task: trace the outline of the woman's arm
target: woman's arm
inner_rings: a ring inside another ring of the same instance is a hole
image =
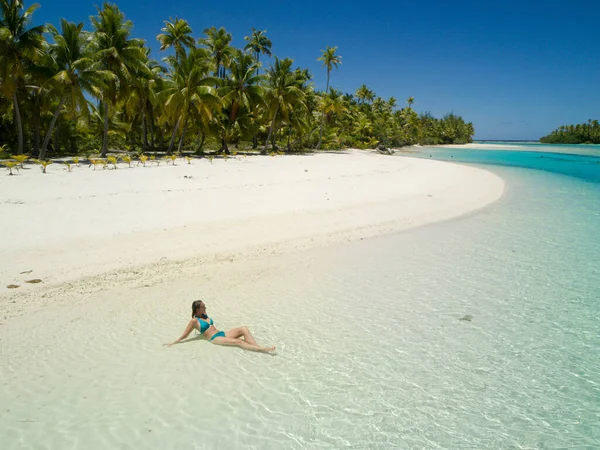
[[[192,319],[188,324],[185,330],[181,336],[175,341],[171,343],[165,344],[163,345],[171,347],[174,344],[178,343],[187,338],[192,331],[195,327],[195,319]]]

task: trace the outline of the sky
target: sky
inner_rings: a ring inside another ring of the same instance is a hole
[[[415,98],[414,108],[419,112],[429,111],[437,117],[453,111],[473,123],[479,140],[535,140],[559,126],[585,122],[589,119],[600,119],[600,36],[597,20],[600,14],[600,0],[505,0],[501,1],[447,0],[410,1],[278,0],[247,1],[161,0],[116,0],[116,4],[134,24],[133,36],[145,39],[153,51],[153,58],[161,59],[156,38],[167,19],[177,17],[188,20],[197,38],[208,26],[225,27],[233,36],[233,45],[243,47],[252,27],[267,31],[275,56],[293,58],[297,66],[310,69],[317,89],[325,89],[326,71],[317,60],[326,45],[337,46],[343,64],[331,73],[331,86],[346,93],[354,93],[363,82],[380,97],[395,97],[401,105],[410,95]],[[42,7],[34,14],[34,22],[58,24],[61,17],[90,26],[89,17],[95,13],[99,0],[38,0]],[[270,61],[262,57],[263,65]]]

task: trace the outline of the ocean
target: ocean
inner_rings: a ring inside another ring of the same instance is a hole
[[[412,156],[471,164],[497,173],[508,183],[502,200],[465,216],[399,233],[269,258],[267,263],[246,267],[232,277],[227,267],[206,270],[200,277],[163,286],[165,297],[147,304],[100,306],[94,322],[69,324],[91,329],[74,358],[81,370],[69,374],[69,389],[55,387],[64,383],[63,361],[33,354],[29,375],[17,380],[9,369],[1,387],[13,410],[28,411],[32,421],[13,423],[5,410],[0,415],[0,431],[7,448],[58,448],[339,449],[600,449],[600,147],[587,146],[586,155],[575,155],[571,149],[535,147],[535,151],[513,151],[508,144],[505,150],[421,149]],[[194,342],[165,349],[159,345],[181,331],[172,327],[182,319],[160,313],[160,303],[209,284],[212,292],[205,292],[208,312],[221,329],[246,323],[260,343],[278,346],[277,356],[261,355]],[[118,311],[141,306],[142,324],[122,323]],[[120,364],[114,367],[116,350]]]

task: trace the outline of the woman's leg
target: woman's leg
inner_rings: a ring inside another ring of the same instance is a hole
[[[256,344],[252,344],[244,340],[240,339],[225,337],[217,337],[210,342],[218,345],[229,346],[236,346],[246,350],[261,352],[270,352],[275,350],[275,347],[262,347]]]
[[[227,338],[231,338],[238,339],[241,337],[243,337],[245,341],[251,344],[258,345],[256,341],[253,337],[249,330],[246,326],[236,328],[232,329],[225,332]]]

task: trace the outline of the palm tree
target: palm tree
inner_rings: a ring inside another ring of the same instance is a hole
[[[92,59],[86,51],[85,44],[87,37],[83,30],[83,23],[76,24],[61,18],[61,33],[53,26],[49,26],[49,30],[54,42],[49,48],[48,55],[51,61],[51,68],[54,74],[49,83],[51,87],[59,96],[58,105],[54,113],[39,153],[39,159],[44,159],[47,148],[55,125],[64,103],[69,100],[69,108],[73,113],[77,112],[87,118],[88,113],[88,103],[84,94],[99,95],[99,90],[115,76],[111,72],[94,69]]]
[[[322,61],[322,66],[327,68],[327,77],[325,93],[329,91],[329,86],[330,74],[333,67],[337,68],[341,63],[342,56],[336,54],[337,46],[332,47],[328,46],[327,45],[326,50],[322,51],[322,55],[316,61]],[[319,141],[316,148],[319,149],[321,145],[323,132],[324,122],[324,112],[323,114],[321,124],[320,134]]]
[[[180,147],[182,145],[190,116],[195,112],[199,114],[201,122],[206,125],[213,115],[213,111],[220,105],[220,100],[217,94],[217,90],[212,87],[220,81],[208,76],[211,66],[206,49],[191,49],[189,53],[180,60],[170,59],[172,70],[161,94],[168,115],[173,119],[175,126],[169,146],[168,153],[172,152],[175,140],[180,127],[183,123],[183,130],[180,142]]]
[[[115,105],[119,95],[124,95],[127,91],[133,70],[142,71],[147,70],[146,65],[147,59],[142,40],[138,39],[129,39],[132,26],[132,21],[126,21],[124,15],[115,4],[104,3],[103,9],[98,8],[98,15],[90,18],[94,29],[94,34],[91,43],[91,50],[95,55],[99,69],[112,72],[115,78],[104,87],[99,97],[105,105],[103,109],[104,117],[104,124],[101,155],[105,157],[108,149],[108,125],[109,107]]]
[[[207,48],[211,55],[215,66],[215,76],[224,79],[226,67],[228,64],[233,50],[230,44],[233,36],[222,27],[217,30],[214,26],[204,30],[205,38],[202,38],[198,41]]]
[[[329,89],[329,85],[330,75],[332,68],[337,68],[341,63],[342,56],[336,54],[338,47],[336,46],[333,47],[327,46],[326,50],[322,51],[322,55],[316,61],[322,61],[322,66],[327,68],[326,93]]]
[[[260,84],[262,77],[254,74],[259,63],[256,63],[250,55],[246,54],[239,50],[236,50],[230,68],[231,73],[228,79],[224,80],[220,89],[220,93],[225,106],[231,106],[231,120],[235,121],[238,109],[240,105],[244,106],[249,109],[254,105],[262,102],[263,89]]]
[[[367,117],[365,114],[360,113],[357,119],[354,124],[354,133],[361,142],[362,143],[368,142],[371,136],[373,131],[373,125],[371,121]]]
[[[397,102],[396,98],[392,96],[392,97],[389,98],[387,103],[390,110],[392,110],[397,106]]]
[[[266,152],[267,147],[273,136],[276,120],[279,114],[288,119],[291,112],[306,108],[305,101],[305,94],[301,87],[304,81],[301,71],[291,71],[293,60],[287,58],[282,60],[276,57],[274,63],[269,70],[267,74],[267,90],[266,95],[267,109],[271,117],[271,123],[267,139],[262,152]]]
[[[337,116],[341,116],[348,110],[343,99],[342,93],[334,88],[330,88],[329,92],[323,97],[322,106],[321,104],[322,111],[325,115],[327,122],[333,120]]]
[[[371,107],[372,105],[372,110],[377,113],[379,113],[383,112],[386,108],[386,102],[380,97],[376,97],[373,101]]]
[[[32,15],[40,5],[35,4],[24,10],[23,0],[0,0],[0,84],[2,93],[12,100],[18,135],[18,153],[22,155],[24,145],[23,128],[18,93],[23,84],[26,73],[26,66],[40,56],[40,52],[42,48],[44,27],[40,26],[30,27]]]
[[[172,47],[175,48],[176,54],[178,58],[181,57],[181,53],[185,51],[185,48],[191,48],[195,46],[195,40],[192,35],[192,30],[187,21],[177,18],[164,22],[166,26],[161,29],[163,33],[158,35],[157,40],[161,43],[160,52]]]
[[[21,119],[24,124],[26,119],[32,122],[33,142],[33,146],[29,148],[28,155],[38,157],[41,146],[41,140],[42,126],[49,110],[53,110],[57,102],[52,87],[52,79],[56,72],[53,66],[50,54],[50,46],[46,40],[43,40],[41,54],[33,61],[27,61],[25,68],[25,74],[19,92],[19,109],[23,114],[25,120]]]
[[[271,40],[266,37],[266,30],[257,30],[252,27],[252,36],[245,36],[244,39],[248,42],[244,48],[247,51],[252,51],[255,56],[256,62],[259,63],[259,58],[261,53],[271,57],[271,48],[272,44]],[[257,66],[256,70],[258,75],[259,66]]]
[[[264,91],[260,83],[262,80],[262,76],[256,74],[256,70],[259,64],[250,55],[236,49],[230,67],[230,76],[223,81],[219,90],[223,104],[227,111],[228,115],[228,122],[232,125],[236,122],[240,108],[245,108],[245,111],[249,112],[253,110],[255,105],[262,103]],[[227,151],[227,142],[223,136],[222,141],[223,150]]]
[[[372,99],[373,95],[372,91],[370,91],[366,85],[362,84],[357,90],[355,94],[356,97],[360,100],[360,104],[363,105],[367,100]]]
[[[125,99],[125,110],[132,119],[132,123],[139,117],[139,123],[141,132],[142,152],[146,151],[148,147],[148,141],[147,137],[148,123],[147,116],[152,117],[152,106],[157,104],[155,100],[156,94],[154,87],[159,77],[166,70],[155,61],[149,59],[148,64],[148,70],[133,70],[129,95]],[[150,53],[149,48],[146,51],[148,58]],[[153,128],[151,122],[149,127]]]

